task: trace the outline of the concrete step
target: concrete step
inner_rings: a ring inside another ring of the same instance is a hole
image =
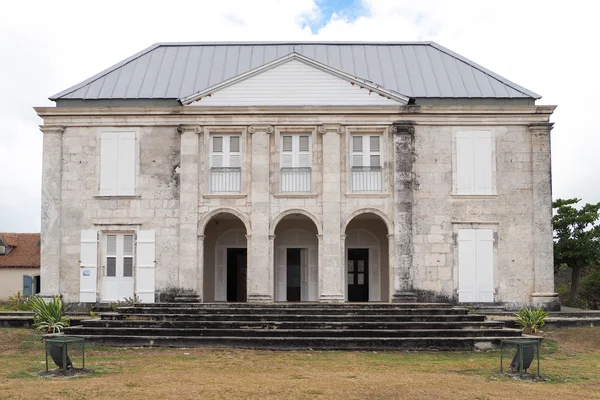
[[[395,315],[326,315],[260,314],[247,314],[243,315],[233,314],[148,314],[142,313],[138,314],[112,313],[103,313],[100,315],[102,320],[123,319],[154,320],[157,321],[234,321],[242,319],[246,321],[279,322],[318,321],[346,322],[358,321],[362,322],[369,321],[391,322],[414,321],[420,322],[433,321],[484,321],[486,317],[482,315],[438,314],[429,315],[423,314]]]
[[[397,322],[367,321],[363,322],[351,321],[340,322],[336,321],[305,321],[301,322],[295,321],[271,321],[267,322],[240,320],[230,321],[167,321],[145,320],[89,320],[81,321],[84,327],[126,327],[133,328],[137,327],[158,328],[198,328],[219,329],[248,328],[258,329],[262,328],[279,329],[466,329],[487,328],[500,329],[505,326],[503,322],[499,321],[435,321],[417,322],[413,321]]]
[[[338,338],[326,337],[245,337],[161,336],[81,335],[91,344],[101,345],[135,347],[149,346],[160,347],[217,347],[286,350],[350,350],[373,351],[422,350],[440,350],[449,351],[456,350],[469,351],[477,349],[489,350],[499,346],[501,340],[514,338],[514,336],[454,337],[435,337],[387,338],[353,337]]]
[[[192,307],[210,309],[232,309],[243,308],[254,309],[258,308],[281,309],[293,308],[324,309],[393,309],[436,308],[456,308],[467,309],[464,307],[457,307],[448,303],[378,303],[374,302],[358,303],[332,303],[310,302],[295,302],[263,303],[227,302],[205,303],[198,302],[194,303],[176,302],[163,302],[161,303],[151,303],[135,304],[140,307],[163,308],[183,307],[186,308]]]
[[[141,336],[214,337],[262,337],[275,338],[298,337],[316,337],[343,338],[348,337],[377,339],[375,338],[428,337],[479,337],[520,336],[522,331],[515,329],[407,329],[402,330],[384,329],[278,329],[261,328],[259,329],[247,327],[230,329],[161,328],[138,327],[134,328],[113,327],[109,328],[78,326],[65,329],[67,334],[80,336],[85,335],[104,335]]]

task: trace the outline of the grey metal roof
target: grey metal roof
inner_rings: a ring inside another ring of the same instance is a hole
[[[345,73],[412,98],[453,98],[540,99],[538,95],[433,42],[362,43],[286,42],[212,42],[208,43],[158,43],[80,83],[53,96],[51,100],[77,99],[81,100],[116,99],[180,99],[211,88],[222,82],[281,58],[294,52]]]

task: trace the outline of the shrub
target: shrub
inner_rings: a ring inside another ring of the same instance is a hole
[[[7,308],[18,311],[28,311],[31,309],[30,302],[31,297],[28,295],[19,291],[14,295],[9,297],[7,303]]]
[[[37,330],[48,333],[57,333],[62,331],[66,327],[70,325],[70,321],[66,316],[66,310],[63,306],[62,300],[59,296],[55,296],[48,302],[39,297],[33,297],[30,302],[31,304],[31,309],[34,313],[34,325]]]
[[[516,315],[516,324],[521,327],[525,333],[532,334],[536,333],[539,328],[543,327],[545,323],[544,319],[549,315],[542,309],[536,309],[522,308]]]
[[[600,268],[595,268],[585,277],[581,280],[580,298],[586,307],[587,308],[598,309],[600,305]]]

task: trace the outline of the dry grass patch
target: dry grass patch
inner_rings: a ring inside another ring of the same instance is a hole
[[[35,373],[44,369],[43,347],[39,334],[33,331],[18,329],[0,329],[0,399],[118,399],[244,399],[400,399],[404,398],[461,399],[531,398],[600,399],[600,328],[575,328],[548,332],[542,352],[542,373],[550,379],[540,383],[520,381],[498,374],[499,352],[332,352],[300,351],[282,352],[228,349],[125,349],[88,346],[86,366],[93,370],[93,374],[68,378],[40,378]]]

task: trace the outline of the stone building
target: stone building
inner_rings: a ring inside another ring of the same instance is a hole
[[[203,302],[224,301],[272,302],[277,301],[443,301],[504,304],[511,308],[526,304],[558,305],[553,285],[550,148],[551,115],[555,107],[534,105],[540,96],[433,42],[408,43],[171,43],[155,45],[52,97],[57,107],[36,108],[44,137],[41,271],[43,295],[63,294],[67,302],[108,302],[136,295],[144,302],[153,302],[164,291],[194,291]]]

